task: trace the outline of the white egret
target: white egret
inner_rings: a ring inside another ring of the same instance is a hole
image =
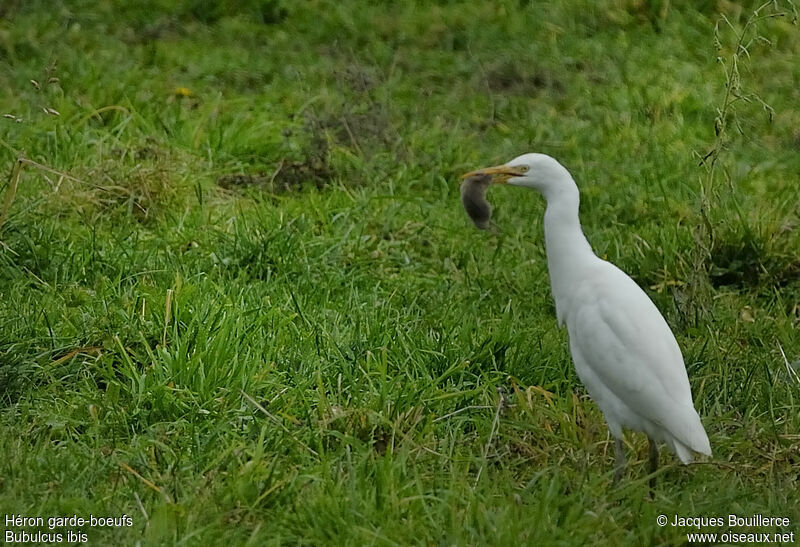
[[[615,442],[616,467],[613,482],[618,482],[625,468],[622,426],[648,434],[650,471],[655,473],[658,463],[658,441],[664,442],[684,464],[692,462],[695,452],[711,455],[709,440],[694,405],[681,351],[667,323],[646,293],[626,274],[614,265],[596,256],[584,235],[579,220],[579,191],[571,175],[559,162],[547,155],[530,153],[518,157],[503,165],[473,171],[462,178],[491,175],[491,182],[531,188],[539,191],[547,201],[544,223],[547,262],[558,323],[567,327],[571,353],[578,376],[604,415]]]

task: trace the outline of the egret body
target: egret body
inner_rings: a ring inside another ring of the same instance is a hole
[[[616,463],[615,482],[621,478],[625,460],[622,436],[622,426],[646,433],[650,441],[650,468],[655,472],[658,456],[657,442],[664,442],[682,463],[691,463],[694,453],[711,454],[710,443],[694,406],[687,374],[680,349],[667,323],[645,292],[627,275],[614,265],[596,256],[584,235],[579,220],[579,191],[571,175],[559,162],[547,155],[531,153],[520,156],[503,165],[478,170],[464,176],[489,175],[492,182],[532,188],[540,192],[547,201],[544,222],[547,262],[558,323],[567,327],[571,353],[578,376],[604,415],[615,442]]]

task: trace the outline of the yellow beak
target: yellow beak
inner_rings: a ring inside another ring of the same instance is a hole
[[[461,176],[461,179],[479,175],[490,175],[492,179],[491,182],[495,184],[503,184],[507,183],[508,179],[514,177],[523,175],[524,173],[520,168],[504,165],[500,165],[498,166],[488,167],[469,172]]]

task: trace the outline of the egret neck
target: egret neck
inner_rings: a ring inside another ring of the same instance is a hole
[[[558,322],[563,325],[570,308],[570,297],[581,280],[586,278],[586,271],[598,258],[594,253],[581,228],[579,217],[579,191],[573,179],[566,171],[561,175],[568,179],[548,187],[543,193],[547,201],[547,205],[544,217],[545,244],[552,292],[555,303]]]

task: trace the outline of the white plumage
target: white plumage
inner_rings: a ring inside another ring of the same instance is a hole
[[[597,257],[583,234],[579,220],[579,191],[569,172],[553,158],[542,154],[525,154],[503,165],[475,171],[467,175],[483,174],[492,176],[492,182],[532,188],[540,191],[547,201],[544,223],[548,267],[558,323],[567,327],[571,353],[578,376],[602,412],[616,441],[617,468],[614,479],[619,481],[624,465],[622,426],[646,433],[650,440],[650,465],[653,472],[657,465],[657,441],[665,442],[683,463],[691,462],[695,452],[711,455],[710,443],[694,406],[687,374],[680,349],[667,323],[644,291],[627,275],[614,265]]]

